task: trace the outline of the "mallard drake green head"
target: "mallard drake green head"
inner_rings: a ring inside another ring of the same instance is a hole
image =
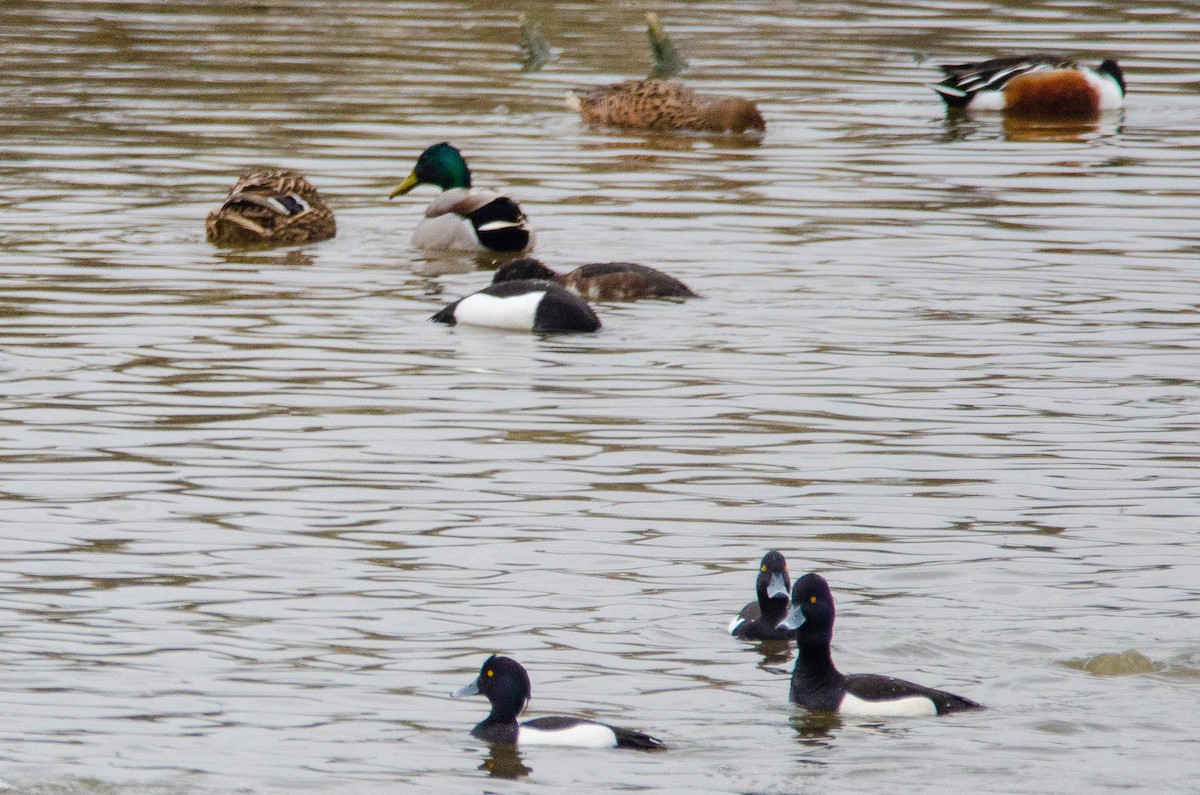
[[[535,236],[532,228],[517,202],[504,194],[491,190],[473,190],[470,171],[459,150],[445,141],[429,147],[421,154],[408,178],[392,191],[389,198],[406,194],[422,183],[439,186],[444,191],[430,205],[413,233],[413,243],[419,248],[432,251],[462,251],[478,253],[518,254],[533,248]]]
[[[336,224],[333,214],[311,183],[298,173],[290,170],[269,170],[250,173],[239,178],[220,207],[209,213],[205,222],[207,240],[220,247],[267,247],[295,245],[319,241],[336,236]]]
[[[471,187],[471,176],[470,171],[459,150],[447,142],[443,142],[428,147],[419,157],[415,166],[407,179],[393,190],[389,198],[406,194],[419,185],[424,184],[433,184],[444,190]]]

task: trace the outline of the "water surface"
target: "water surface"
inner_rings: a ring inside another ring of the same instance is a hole
[[[857,792],[890,789],[1015,792],[1180,791],[1196,779],[1198,453],[1200,107],[1199,16],[1191,6],[1090,3],[668,2],[655,8],[693,65],[687,77],[699,89],[755,96],[769,121],[762,141],[588,130],[561,106],[566,90],[649,71],[639,5],[530,2],[559,54],[541,73],[521,73],[515,9],[490,2],[262,2],[10,2],[0,29],[0,252],[0,419],[2,780],[14,792],[107,793],[505,791]],[[489,281],[473,262],[420,255],[408,237],[432,190],[385,200],[426,144],[449,139],[463,148],[479,184],[512,190],[539,230],[539,255],[557,267],[610,259],[651,263],[686,280],[703,300],[599,306],[604,332],[584,338],[544,338],[428,324],[430,313]],[[945,720],[861,722],[807,716],[786,703],[790,660],[729,639],[723,628],[751,594],[755,564],[767,548],[783,550],[794,574],[821,570],[840,600],[835,656],[845,671],[881,671],[952,689],[990,705],[988,712]],[[947,120],[931,90],[936,65],[1012,50],[1055,49],[1122,60],[1132,90],[1124,112],[1080,129],[1029,129],[988,118]],[[490,752],[466,734],[487,705],[446,698],[497,650],[526,662],[535,683],[531,714],[570,711],[649,730],[672,745],[668,753]],[[241,171],[271,164],[303,170],[339,215],[337,239],[296,249],[251,253],[214,250],[203,241],[203,218]],[[1148,657],[1154,673],[1093,677],[1078,661],[1129,649]]]

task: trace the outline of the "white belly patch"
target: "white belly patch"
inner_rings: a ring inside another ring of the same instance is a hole
[[[471,295],[461,300],[455,309],[454,313],[456,322],[462,324],[528,331],[532,329],[538,305],[546,294],[543,290],[516,296],[497,297],[480,293]]]
[[[838,713],[855,716],[888,716],[905,717],[932,716],[937,714],[936,707],[930,699],[923,696],[911,696],[903,698],[881,701],[867,701],[846,692],[839,706]]]
[[[534,745],[552,745],[597,748],[614,747],[617,741],[614,732],[607,727],[599,724],[582,724],[568,729],[548,731],[544,731],[521,725],[518,734],[518,744],[523,746]]]

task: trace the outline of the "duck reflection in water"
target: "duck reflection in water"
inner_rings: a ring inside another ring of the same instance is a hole
[[[803,746],[824,748],[830,746],[836,732],[847,725],[847,720],[840,713],[830,712],[800,711],[792,715],[789,721],[796,734],[797,742]],[[853,718],[848,722],[856,730],[865,729],[891,735],[901,735],[908,730],[905,724],[888,721],[858,718]]]
[[[1005,117],[1003,121],[1004,139],[1010,142],[1080,142],[1092,139],[1117,135],[1121,132],[1120,114],[1114,114],[1115,118],[1053,122]]]
[[[770,671],[777,666],[785,664],[792,658],[792,647],[788,641],[770,640],[765,640],[757,643],[756,650],[762,658],[758,666],[760,670]],[[785,668],[775,671],[790,676],[790,671]]]
[[[489,753],[478,769],[487,772],[491,777],[507,779],[515,779],[532,774],[532,769],[525,765],[516,746],[510,745],[493,744],[489,746]]]
[[[944,143],[953,143],[975,139],[984,139],[1000,137],[1009,142],[1080,142],[1119,135],[1122,130],[1122,116],[1118,113],[1110,113],[1099,119],[1055,120],[1028,119],[1017,117],[1004,117],[998,122],[989,118],[981,118],[959,111],[947,113],[944,120],[944,132],[940,139]]]

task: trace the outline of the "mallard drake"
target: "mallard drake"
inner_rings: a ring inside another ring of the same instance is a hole
[[[600,319],[584,300],[554,282],[530,279],[520,279],[495,284],[448,305],[431,317],[432,321],[453,325],[458,324],[543,333],[595,332],[601,327]]]
[[[585,123],[631,129],[662,131],[684,130],[739,134],[765,131],[765,122],[755,103],[745,98],[702,95],[678,81],[652,80],[629,80],[567,95],[567,106],[579,112]]]
[[[207,239],[216,245],[224,247],[248,247],[298,245],[328,239],[336,235],[336,223],[332,212],[323,201],[314,186],[298,173],[288,170],[272,170],[252,173],[239,177],[224,202],[207,216],[205,226]]]
[[[471,189],[471,174],[459,150],[450,144],[443,142],[429,147],[422,153],[409,177],[391,192],[389,199],[405,194],[420,184],[434,184],[444,192],[433,200],[413,234],[413,244],[419,248],[432,251],[463,251],[481,253],[519,254],[532,248],[535,240],[534,231],[515,200],[497,191]]]
[[[981,62],[939,66],[946,77],[939,83],[930,85],[951,108],[1002,111],[1010,115],[1044,119],[1074,119],[1094,117],[1103,111],[1122,107],[1125,93],[1124,75],[1116,60],[1103,60],[1095,70],[1060,56],[1039,54],[998,58]]]
[[[510,261],[497,269],[493,278],[493,284],[520,279],[537,279],[551,281],[590,301],[632,301],[644,298],[680,298],[697,297],[695,293],[682,282],[654,268],[634,263],[619,262],[586,264],[566,274],[560,274],[536,259],[527,257]]]

